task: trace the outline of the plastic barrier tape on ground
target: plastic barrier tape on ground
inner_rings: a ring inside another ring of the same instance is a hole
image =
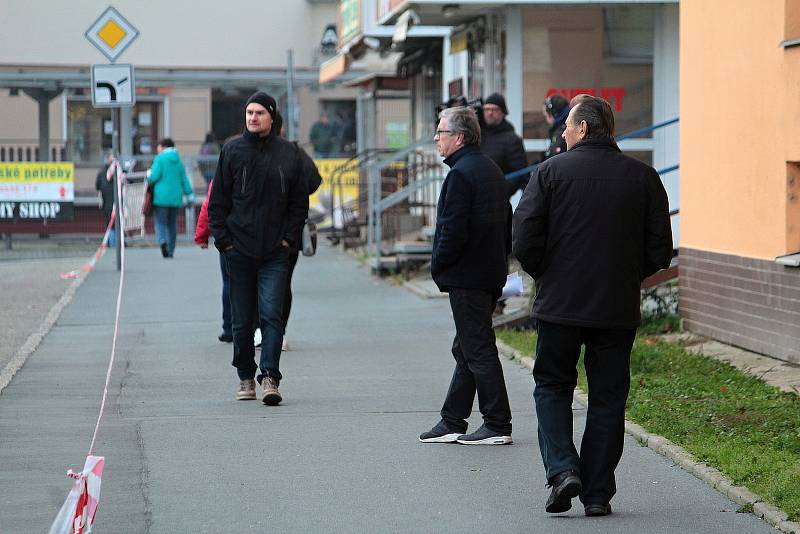
[[[107,248],[107,245],[111,230],[115,222],[116,213],[116,209],[114,208],[100,245],[92,257],[81,269],[84,272],[91,272],[99,259],[103,256]],[[80,270],[73,270],[67,273],[63,273],[59,276],[63,279],[76,279],[80,274]]]
[[[48,534],[84,534],[90,532],[93,524],[99,502],[101,480],[105,462],[104,457],[88,456],[82,472],[78,474],[69,469],[67,476],[76,479],[67,497],[50,529]]]
[[[101,481],[106,457],[95,456],[93,452],[108,396],[108,390],[115,358],[119,329],[120,313],[125,271],[125,243],[124,234],[118,236],[121,254],[121,264],[111,350],[100,408],[84,467],[81,473],[75,473],[70,469],[66,475],[76,480],[50,529],[49,534],[89,534],[91,530],[99,504]],[[92,270],[97,260],[106,248],[108,236],[115,217],[112,212],[112,217],[100,247],[92,260],[84,268],[87,272]],[[121,180],[117,178],[117,188],[118,198],[121,198]]]

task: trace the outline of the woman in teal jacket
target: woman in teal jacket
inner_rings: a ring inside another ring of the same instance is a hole
[[[169,138],[165,138],[159,141],[157,148],[158,154],[153,161],[148,178],[148,182],[153,189],[153,203],[155,214],[155,221],[156,239],[160,246],[163,258],[173,257],[176,241],[178,211],[184,205],[183,195],[187,196],[190,204],[194,197],[191,185],[180,157],[174,146],[174,142]]]

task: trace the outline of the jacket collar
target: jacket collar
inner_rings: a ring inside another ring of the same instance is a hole
[[[259,145],[266,145],[271,141],[273,137],[272,132],[266,136],[260,136],[251,132],[245,128],[243,133],[243,137],[250,142]]]
[[[479,146],[475,144],[471,144],[463,147],[444,159],[444,163],[452,168],[456,163],[460,159],[464,156],[470,154],[479,153],[480,151]]]
[[[490,126],[486,125],[483,130],[486,133],[493,134],[502,133],[508,131],[514,131],[514,129],[510,122],[509,122],[504,118],[501,122],[494,126]]]
[[[585,139],[578,142],[569,149],[570,152],[577,149],[588,150],[609,150],[621,152],[615,140],[611,138],[606,139]]]

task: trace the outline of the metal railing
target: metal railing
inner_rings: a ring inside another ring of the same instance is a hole
[[[441,164],[438,165],[438,173],[409,173],[408,185],[383,197],[381,183],[381,171],[390,163],[403,160],[416,151],[422,152],[426,148],[431,149],[433,145],[428,137],[423,138],[381,160],[367,166],[368,170],[368,196],[367,223],[368,227],[367,244],[367,254],[370,259],[379,262],[382,252],[383,230],[383,218],[386,211],[412,199],[421,192],[425,192],[428,199],[434,192],[432,204],[435,208],[435,198],[438,194],[440,184],[444,179]],[[679,122],[677,117],[629,132],[616,137],[616,141],[638,137]],[[505,179],[510,180],[530,173],[538,167],[537,163],[506,175]],[[656,171],[662,176],[678,169],[680,165],[676,164]],[[678,215],[679,209],[670,212],[670,216]],[[435,220],[435,209],[433,215]]]

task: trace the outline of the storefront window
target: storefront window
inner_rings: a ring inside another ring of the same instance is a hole
[[[103,151],[112,147],[113,122],[111,108],[94,108],[90,102],[85,100],[69,100],[67,107],[67,159],[78,164],[83,163],[95,165],[102,160]],[[133,154],[145,156],[154,155],[159,133],[159,120],[160,102],[139,102],[133,107],[132,120]]]
[[[523,65],[524,101],[523,132],[526,139],[544,138],[547,134],[547,125],[542,114],[542,102],[548,96],[558,93],[569,99],[582,92],[606,98],[615,110],[616,130],[619,134],[652,125],[652,108],[654,9],[650,6],[623,6],[619,7],[560,8],[553,9],[523,8]]]

